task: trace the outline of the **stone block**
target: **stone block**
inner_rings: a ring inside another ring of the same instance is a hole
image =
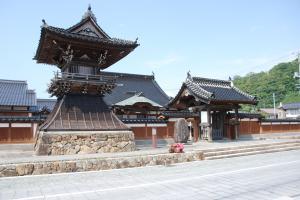
[[[37,141],[35,150],[37,155],[58,155],[81,154],[95,153],[110,152],[117,152],[134,151],[135,149],[134,135],[133,132],[129,131],[102,132],[96,133],[92,131],[81,131],[76,133],[62,132],[41,132]]]
[[[19,176],[28,175],[32,174],[32,173],[34,169],[34,165],[32,164],[17,164],[16,167],[16,171]]]

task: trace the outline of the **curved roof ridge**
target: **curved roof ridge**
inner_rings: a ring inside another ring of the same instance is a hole
[[[81,21],[66,29],[63,29],[66,31],[70,33],[77,28],[81,26],[87,22],[87,21],[91,21],[93,25],[97,28],[100,33],[104,35],[106,39],[111,39],[111,38],[98,24],[94,19],[90,17],[85,17],[87,18],[83,18]]]
[[[27,84],[27,81],[25,80],[14,80],[4,79],[0,79],[0,82],[11,83],[13,84],[18,83]]]
[[[152,81],[155,87],[169,100],[170,100],[170,98],[159,85],[156,81],[154,77],[154,79]]]
[[[138,95],[140,94],[136,94],[132,96],[121,101],[114,104],[116,106],[124,106],[133,105],[137,103],[146,103],[150,104],[155,107],[163,107],[163,106],[148,98],[144,96]]]
[[[50,119],[49,121],[47,120],[44,122],[45,123],[41,125],[41,128],[38,128],[44,130],[48,129],[49,126],[55,121],[57,116],[61,109],[61,107],[65,100],[66,96],[62,96],[64,97],[59,101],[61,102],[56,103],[56,104],[53,109],[53,110],[50,115],[49,115],[47,119]]]
[[[79,38],[90,39],[96,41],[110,43],[117,43],[123,45],[140,45],[135,41],[127,40],[115,38],[106,38],[96,37],[94,36],[81,34],[77,33],[69,32],[69,31],[65,29],[52,26],[48,26],[46,27],[42,27],[42,31],[44,29],[46,29],[53,32],[67,36],[73,37],[75,38]]]
[[[201,98],[205,97],[203,98],[210,99],[214,94],[212,93],[207,91],[200,86],[196,83],[192,81],[194,80],[191,80],[187,79],[185,83],[186,83],[188,89],[192,91],[196,96],[200,96]]]
[[[239,93],[253,100],[256,100],[256,96],[253,96],[241,90],[233,85],[232,88],[238,92]]]
[[[56,102],[57,100],[58,99],[53,99],[41,98],[37,98],[37,101],[52,101]]]
[[[134,77],[141,78],[150,79],[154,79],[154,76],[152,75],[150,75],[137,74],[129,73],[115,72],[105,71],[101,71],[101,73],[103,73],[107,75],[109,75],[116,76],[114,75],[121,77]]]
[[[231,87],[231,81],[229,81],[218,79],[214,79],[199,77],[192,77],[192,80],[198,84],[202,85],[206,85],[220,87],[220,86],[223,87]]]

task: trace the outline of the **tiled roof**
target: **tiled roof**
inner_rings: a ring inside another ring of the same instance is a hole
[[[98,96],[88,95],[75,95],[71,94],[63,97],[64,98],[59,99],[53,110],[49,115],[44,123],[40,127],[41,130],[48,131],[79,130],[128,130],[129,128],[118,119],[112,112],[104,102],[102,97]]]
[[[257,102],[255,97],[248,94],[244,92],[233,86],[232,82],[223,80],[212,79],[197,77],[191,77],[189,74],[187,78],[177,95],[170,103],[175,102],[180,96],[183,91],[187,89],[188,92],[198,100],[202,101],[205,103],[220,101],[227,101],[239,103],[247,103],[254,104]]]
[[[101,34],[103,36],[107,38],[110,38],[108,34],[105,32],[103,30],[97,23],[96,17],[95,16],[92,12],[91,10],[88,10],[84,15],[81,21],[67,29],[66,31],[71,32],[74,30],[75,30],[83,26],[86,22],[90,20],[96,27]]]
[[[213,79],[202,78],[198,77],[193,77],[192,80],[187,80],[187,82],[191,81],[192,82],[198,86],[197,89],[199,90],[201,89],[207,93],[204,93],[204,97],[208,98],[208,99],[220,101],[228,100],[237,101],[251,101],[255,100],[255,97],[243,92],[237,88],[232,85],[230,81],[219,80]],[[201,94],[202,96],[202,93],[198,93],[196,94]]]
[[[164,111],[161,113],[163,116],[176,118],[182,118],[195,117],[199,116],[199,113],[188,111],[190,110],[183,110],[181,111]]]
[[[259,110],[264,113],[272,115],[274,115],[274,108],[260,108]],[[278,113],[282,110],[275,108],[275,112]]]
[[[100,43],[107,44],[120,45],[125,46],[134,47],[138,46],[137,41],[132,41],[115,38],[112,38],[106,33],[103,30],[98,24],[95,16],[92,11],[90,6],[89,6],[81,21],[67,29],[60,28],[47,25],[45,21],[43,19],[43,24],[41,32],[43,33],[46,30],[52,32],[71,38]]]
[[[41,110],[46,108],[48,110],[51,112],[53,109],[55,105],[57,100],[55,99],[37,99],[37,107],[38,111],[42,111]]]
[[[42,31],[41,29],[42,35],[45,30],[58,34],[71,38],[84,40],[86,41],[95,42],[101,44],[107,44],[118,45],[122,46],[135,47],[139,45],[135,42],[137,41],[132,41],[115,38],[102,38],[86,35],[75,33],[68,32],[66,29],[54,27],[52,26],[44,26],[46,27],[42,27]]]
[[[115,104],[115,106],[132,106],[138,103],[145,103],[149,104],[154,107],[162,107],[162,106],[149,99],[145,97],[144,97],[142,93],[138,93],[140,94],[137,94],[122,101]]]
[[[126,119],[124,118],[120,120],[122,121],[122,122],[126,124],[140,123],[144,123],[159,124],[165,124],[166,122],[165,120],[161,119],[152,119],[144,118],[130,119]]]
[[[166,94],[160,87],[155,80],[154,76],[145,75],[131,74],[124,73],[108,72],[102,72],[102,74],[107,75],[116,76],[116,82],[117,86],[113,89],[111,94],[105,95],[104,99],[108,105],[113,105],[135,95],[139,93],[143,93],[144,97],[162,106],[164,106],[169,102],[169,98]]]
[[[249,118],[250,119],[260,119],[264,117],[259,113],[252,113],[242,112],[238,112],[238,114],[237,115],[239,119]],[[230,118],[234,118],[235,117],[235,113],[231,112],[228,114]]]
[[[282,107],[284,110],[296,109],[300,109],[300,102],[293,102],[295,103],[291,103],[283,104]]]
[[[262,122],[300,122],[300,119],[290,119],[286,118],[288,119],[262,119]]]
[[[26,81],[12,80],[6,80],[0,79],[0,105],[13,106],[36,106],[36,94],[34,90],[28,90],[28,86]]]
[[[37,50],[34,59],[39,63],[44,63],[52,65],[57,65],[57,62],[51,58],[56,56],[58,49],[52,45],[57,45],[57,47],[62,50],[66,43],[72,46],[72,50],[77,51],[88,51],[88,53],[90,49],[93,53],[91,53],[93,58],[89,62],[93,65],[99,65],[103,69],[108,67],[121,59],[126,56],[131,52],[138,46],[137,39],[133,41],[129,40],[125,40],[111,37],[103,31],[97,23],[96,19],[94,15],[89,7],[82,20],[78,23],[74,25],[67,29],[50,26],[43,20],[43,24],[41,27],[41,31],[40,38]],[[108,51],[109,51],[105,64],[96,60],[100,57],[93,55],[99,53],[99,56],[105,52],[105,56]]]

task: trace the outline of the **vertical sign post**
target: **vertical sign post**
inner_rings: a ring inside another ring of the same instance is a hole
[[[157,131],[156,127],[153,127],[152,130],[152,146],[153,148],[157,148]]]
[[[192,143],[193,143],[192,130],[192,122],[190,122],[188,123],[189,129],[189,139],[191,142]]]

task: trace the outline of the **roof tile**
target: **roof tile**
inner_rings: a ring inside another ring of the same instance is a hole
[[[34,90],[27,90],[28,86],[26,81],[12,80],[6,80],[0,79],[0,95],[1,93],[0,100],[0,105],[15,106],[36,106],[36,94]]]
[[[134,74],[121,73],[111,72],[102,72],[102,74],[116,76],[116,82],[117,86],[113,89],[111,94],[109,94],[105,95],[104,100],[105,100],[107,104],[112,105],[122,101],[139,93],[143,93],[144,96],[148,99],[160,105],[164,106],[169,102],[169,98],[159,86],[155,80],[154,76]]]

